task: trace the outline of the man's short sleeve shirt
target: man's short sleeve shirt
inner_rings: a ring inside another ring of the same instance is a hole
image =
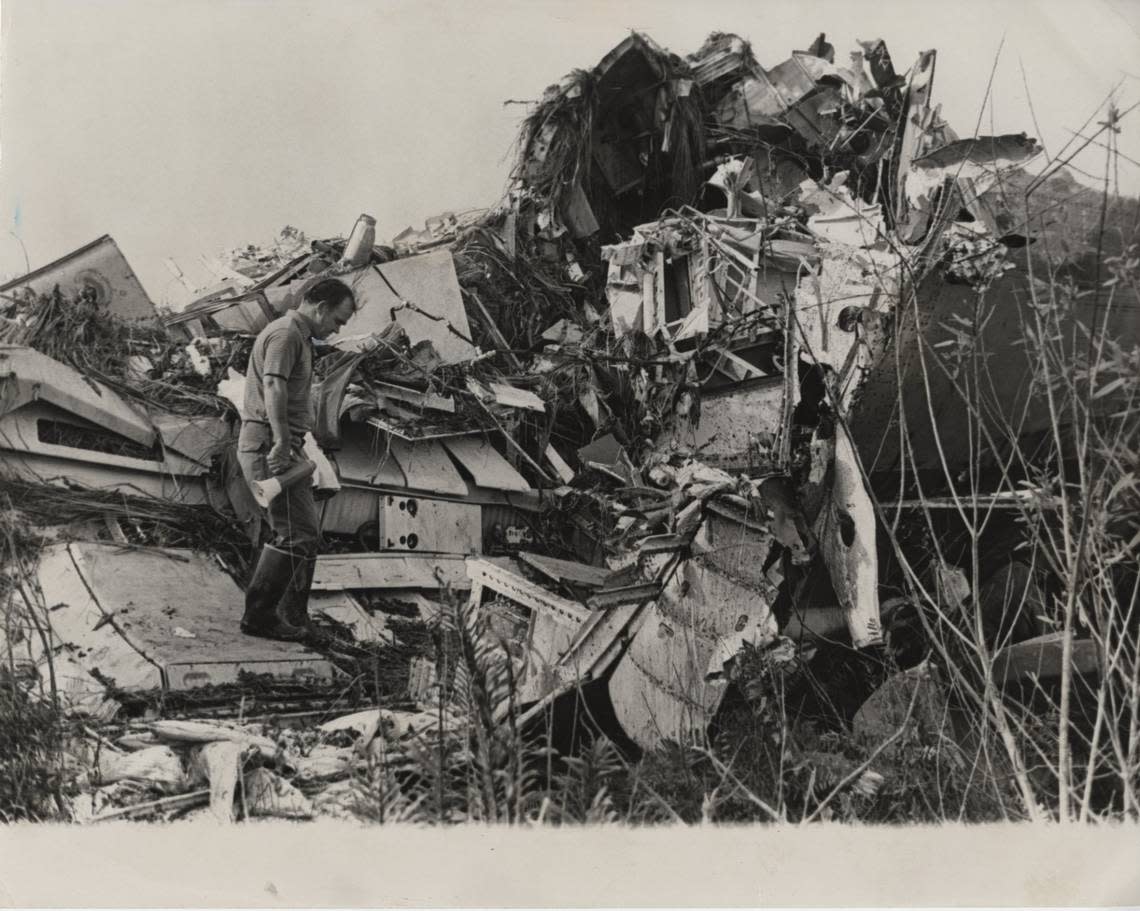
[[[278,376],[287,383],[287,413],[291,436],[301,437],[312,428],[311,385],[312,381],[311,331],[305,319],[294,310],[284,316],[268,324],[257,337],[252,350],[246,376],[244,407],[246,419],[268,423],[264,394],[265,376]]]

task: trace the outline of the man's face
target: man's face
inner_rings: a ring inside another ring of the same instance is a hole
[[[313,334],[316,338],[323,339],[338,332],[341,327],[347,323],[354,313],[354,308],[351,300],[345,299],[334,307],[322,306],[317,310],[317,316],[313,330]]]

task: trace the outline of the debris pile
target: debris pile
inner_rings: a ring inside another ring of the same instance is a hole
[[[916,338],[952,339],[957,317],[977,290],[1014,299],[1025,272],[1008,254],[1038,232],[999,193],[1038,150],[1025,135],[957,138],[933,102],[935,51],[897,71],[882,40],[862,42],[840,63],[824,35],[772,68],[761,67],[741,37],[714,33],[696,53],[680,58],[635,32],[597,63],[548,88],[524,122],[508,194],[495,209],[443,214],[380,244],[366,215],[346,239],[312,240],[289,228],[272,251],[237,250],[221,284],[180,312],[160,320],[109,237],[0,289],[0,444],[7,522],[38,529],[3,578],[8,613],[34,622],[8,625],[6,645],[21,678],[103,731],[86,735],[86,787],[70,807],[80,821],[193,811],[218,817],[350,813],[355,774],[442,733],[442,708],[458,687],[447,618],[458,600],[480,616],[506,653],[513,692],[490,710],[523,726],[554,711],[563,697],[593,686],[609,707],[610,735],[635,751],[704,738],[747,653],[776,664],[809,663],[819,643],[838,642],[861,657],[846,723],[887,672],[884,619],[906,599],[879,600],[888,585],[875,493],[904,502],[896,471],[906,444],[919,464],[961,463],[969,443],[952,432],[959,417],[946,395],[942,449],[935,449],[924,402],[914,399]],[[311,441],[323,536],[311,605],[330,637],[308,645],[250,639],[237,629],[249,559],[265,536],[263,519],[233,457],[247,360],[255,334],[330,274],[352,287],[360,307],[339,335],[314,347],[316,421]],[[1022,403],[1027,366],[1010,357],[1008,405]],[[951,371],[932,378],[935,398],[953,384]]]

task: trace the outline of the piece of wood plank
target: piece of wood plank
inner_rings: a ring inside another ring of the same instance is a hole
[[[1060,501],[1046,493],[1040,487],[1018,491],[976,495],[964,494],[959,497],[930,497],[918,499],[893,501],[881,504],[884,509],[904,508],[909,509],[955,509],[972,508],[975,504],[983,510],[1002,509],[1025,511],[1031,509],[1041,509],[1056,510],[1060,508]]]
[[[569,484],[575,477],[575,473],[568,463],[565,461],[552,444],[548,444],[545,449],[545,456],[560,478],[565,484]]]
[[[480,437],[447,438],[443,444],[460,465],[468,471],[478,486],[495,489],[525,492],[532,490],[528,483],[487,440]]]
[[[410,488],[429,491],[443,495],[466,496],[469,490],[459,471],[441,444],[436,441],[409,442],[393,436],[390,440],[392,453]]]
[[[577,602],[554,594],[528,580],[518,572],[485,559],[472,557],[467,560],[466,568],[467,574],[473,585],[483,585],[534,611],[548,613],[560,621],[576,627],[590,618],[590,611]]]
[[[612,574],[609,569],[528,552],[521,552],[519,556],[520,560],[556,582],[567,582],[591,588],[602,588]]]
[[[85,725],[82,728],[84,735],[93,740],[103,748],[112,753],[121,754],[124,750],[89,727]]]
[[[362,589],[438,589],[444,584],[463,590],[470,588],[463,556],[448,554],[416,554],[400,552],[396,553],[341,554],[319,556],[314,570],[313,589],[317,591],[332,591]],[[437,569],[442,578],[436,578]]]

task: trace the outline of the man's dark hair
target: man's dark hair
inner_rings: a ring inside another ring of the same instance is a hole
[[[355,310],[357,306],[354,294],[350,287],[338,279],[334,278],[326,278],[318,281],[304,292],[303,300],[317,305],[326,304],[331,308],[339,306],[344,300],[348,300]]]

